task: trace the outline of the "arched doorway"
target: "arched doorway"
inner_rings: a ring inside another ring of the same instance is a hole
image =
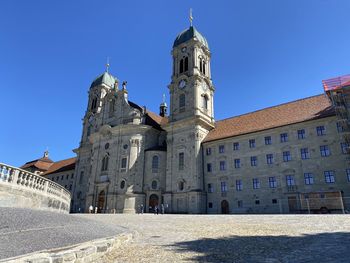
[[[227,200],[223,200],[221,203],[221,213],[224,214],[229,214],[229,204]]]
[[[154,207],[159,205],[159,199],[157,195],[156,194],[152,194],[149,199],[149,212],[154,212]]]
[[[103,209],[104,211],[105,197],[105,191],[103,190],[99,193],[98,198],[98,212],[101,213],[102,213]]]

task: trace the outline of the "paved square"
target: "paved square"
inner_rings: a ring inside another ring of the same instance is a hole
[[[114,253],[104,258],[103,262],[238,262],[350,262],[350,217],[346,215],[157,215],[150,214],[136,215],[115,214],[117,215],[98,214],[100,215],[82,215],[83,217],[112,224],[118,224],[136,232],[134,240]]]

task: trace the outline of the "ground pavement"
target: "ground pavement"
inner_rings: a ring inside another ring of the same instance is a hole
[[[342,262],[346,263],[350,262],[350,215],[344,215],[155,215],[151,214],[135,215],[118,214],[114,215],[102,215],[78,215],[76,216],[98,221],[102,223],[121,225],[132,230],[137,233],[131,242],[103,258],[100,262],[245,262],[286,262],[309,263],[313,262],[320,263]]]
[[[76,216],[65,214],[35,210],[18,208],[6,208],[0,207],[0,260],[11,257],[27,254],[32,252],[69,246],[100,238],[115,236],[126,231],[126,229],[115,224],[107,224],[86,218],[80,218]]]

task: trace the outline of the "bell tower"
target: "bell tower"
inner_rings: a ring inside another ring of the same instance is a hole
[[[164,202],[168,204],[171,212],[178,213],[202,213],[206,212],[206,194],[205,192],[201,143],[210,130],[214,128],[213,102],[214,88],[211,79],[210,61],[211,57],[209,47],[207,41],[204,36],[200,34],[192,24],[192,13],[190,16],[190,27],[179,34],[174,41],[172,52],[173,64],[173,70],[170,84],[168,86],[170,94],[170,112],[168,125],[164,127],[167,132],[167,159],[166,192],[164,196]]]

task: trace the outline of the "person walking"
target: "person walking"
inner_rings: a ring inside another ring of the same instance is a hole
[[[140,213],[143,214],[144,208],[142,203],[140,206]]]
[[[89,207],[89,213],[91,214],[93,211],[93,206],[91,204]]]
[[[165,214],[165,209],[164,204],[161,204],[161,213],[162,215]]]

